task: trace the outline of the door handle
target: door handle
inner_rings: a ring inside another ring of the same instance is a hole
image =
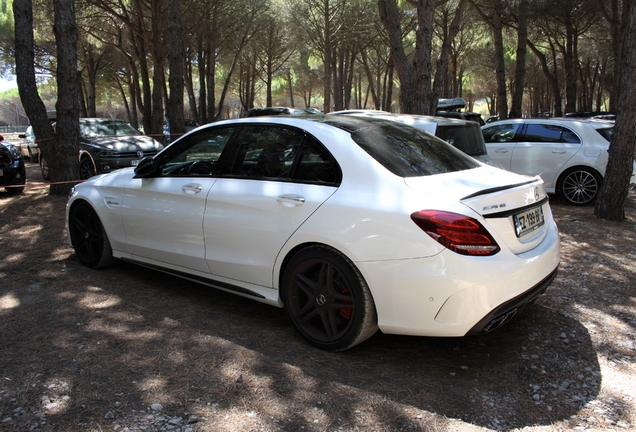
[[[202,188],[202,185],[198,184],[190,183],[192,184],[187,184],[183,186],[182,187],[182,191],[183,191],[188,194],[195,194],[201,192]]]
[[[507,153],[508,151],[508,149],[497,149],[496,148],[495,153]]]
[[[567,153],[567,150],[559,150],[556,149],[552,150],[552,153],[555,154],[563,154]]]
[[[281,203],[286,206],[290,207],[303,205],[305,203],[305,199],[303,196],[292,194],[285,194],[277,197],[277,201]]]

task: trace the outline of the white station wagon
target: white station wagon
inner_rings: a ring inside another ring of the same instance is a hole
[[[434,336],[460,336],[485,333],[501,326],[545,291],[555,275],[560,258],[559,237],[541,178],[523,176],[483,164],[430,134],[393,121],[351,116],[322,116],[299,118],[281,116],[250,118],[212,123],[189,132],[153,157],[143,158],[136,168],[125,168],[92,178],[74,187],[67,206],[67,232],[80,262],[94,268],[110,265],[116,259],[126,260],[285,309],[291,322],[307,341],[325,350],[346,350],[380,331],[391,334]]]

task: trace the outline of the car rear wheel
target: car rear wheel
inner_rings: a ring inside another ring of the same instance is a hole
[[[92,268],[101,268],[110,265],[116,261],[112,254],[112,250],[108,239],[102,224],[94,209],[88,203],[82,202],[77,204],[73,207],[69,216],[69,231],[72,245],[80,262],[85,265]]]
[[[96,174],[96,170],[90,158],[86,157],[80,161],[80,165],[79,169],[80,173],[80,177],[83,181],[84,180],[88,179]]]
[[[48,164],[48,163],[45,158],[41,157],[40,156],[39,162],[42,176],[45,180],[49,180],[50,176],[50,170]]]
[[[319,348],[334,351],[342,351],[360,343],[372,336],[378,329],[374,301],[366,283],[353,263],[338,251],[322,246],[311,246],[302,250],[292,257],[285,270],[281,294],[287,314],[296,328],[307,341]]]
[[[559,191],[562,198],[572,205],[583,206],[591,204],[595,201],[599,193],[602,180],[599,174],[587,168],[581,167],[575,167],[566,171],[561,177],[559,184]]]

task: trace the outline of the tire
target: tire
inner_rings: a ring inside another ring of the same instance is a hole
[[[50,170],[47,161],[42,157],[40,157],[39,160],[40,168],[42,177],[46,180],[50,180]]]
[[[29,158],[32,163],[38,163],[39,159],[39,153],[35,153],[35,155],[29,147],[28,154],[29,152]]]
[[[80,170],[80,179],[84,180],[88,179],[96,174],[96,170],[90,158],[86,157],[80,161],[79,172]]]
[[[310,246],[295,254],[286,266],[281,289],[281,295],[287,315],[303,338],[318,348],[331,351],[342,351],[361,343],[376,333],[378,329],[375,305],[368,287],[358,270],[348,258],[333,249],[322,246]]]
[[[71,243],[80,262],[86,266],[96,269],[106,267],[112,264],[116,261],[112,254],[112,250],[109,241],[102,224],[94,209],[87,202],[81,202],[74,205],[69,216],[69,231]]]
[[[595,202],[601,187],[602,179],[600,175],[595,171],[584,167],[574,167],[565,171],[559,180],[558,187],[560,196],[571,205],[580,206],[584,206],[592,204]]]

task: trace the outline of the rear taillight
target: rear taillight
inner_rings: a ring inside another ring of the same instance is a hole
[[[431,210],[424,210],[411,214],[411,219],[424,231],[435,240],[447,248],[459,254],[474,256],[488,256],[493,255],[499,252],[500,248],[496,242],[485,228],[476,220],[470,217],[455,213]]]

